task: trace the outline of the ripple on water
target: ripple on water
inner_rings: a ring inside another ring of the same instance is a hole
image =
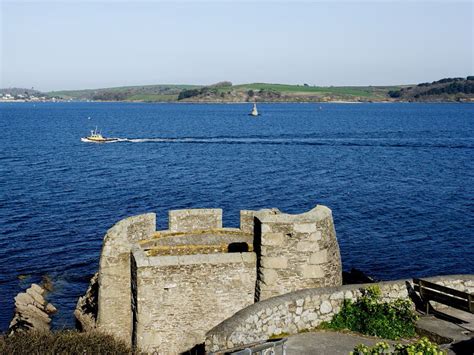
[[[5,330],[12,315],[14,295],[31,282],[39,282],[45,273],[53,279],[56,288],[49,298],[61,310],[53,322],[56,327],[73,325],[72,313],[78,296],[85,291],[89,277],[96,271],[103,237],[108,228],[123,217],[150,211],[156,211],[158,228],[166,228],[168,209],[207,207],[223,208],[225,225],[238,226],[240,209],[278,208],[287,213],[302,213],[318,203],[328,205],[333,212],[344,268],[357,267],[380,279],[455,273],[474,273],[474,264],[465,256],[473,254],[474,200],[472,150],[474,146],[474,124],[471,105],[382,105],[372,104],[350,105],[323,105],[323,111],[312,105],[262,105],[263,116],[258,120],[249,120],[243,112],[249,111],[247,105],[154,105],[72,103],[68,104],[39,104],[33,109],[27,104],[1,105],[0,127],[5,134],[0,145],[0,310],[0,330]],[[110,136],[126,138],[123,142],[104,145],[82,144],[78,139],[89,131],[89,115]],[[22,281],[17,278],[20,274],[29,276]]]

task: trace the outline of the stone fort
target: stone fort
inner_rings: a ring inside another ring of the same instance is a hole
[[[107,231],[104,239],[98,276],[98,296],[97,329],[110,333],[142,351],[162,353],[178,353],[186,351],[205,341],[207,332],[245,307],[272,297],[303,289],[342,285],[342,274],[340,254],[335,232],[331,209],[319,205],[308,212],[296,215],[285,214],[276,209],[265,209],[257,211],[244,210],[240,212],[240,228],[223,228],[221,209],[194,209],[169,211],[168,230],[156,231],[156,214],[150,213],[131,217],[120,221]]]

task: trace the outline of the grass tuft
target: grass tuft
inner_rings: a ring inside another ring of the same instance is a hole
[[[19,354],[75,354],[79,355],[96,354],[132,354],[131,349],[123,342],[115,339],[114,337],[97,332],[82,333],[75,331],[67,330],[49,333],[34,332],[22,333],[18,333],[8,337],[4,336],[0,336],[0,354],[8,354],[12,355]]]

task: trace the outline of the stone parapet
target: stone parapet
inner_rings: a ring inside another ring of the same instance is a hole
[[[187,209],[183,210],[175,210],[169,211],[169,230],[172,231],[184,231],[182,232],[197,230],[204,230],[209,229],[222,228],[222,209]]]
[[[258,211],[248,210],[241,210],[240,213],[240,230],[246,233],[254,233],[254,224],[255,216],[258,214],[262,214],[264,213],[269,215],[273,214],[277,214],[281,213],[278,209],[274,208],[272,209],[262,209]]]
[[[360,289],[375,285],[376,284],[359,284],[335,287],[315,288],[302,290],[267,299],[249,306],[218,325],[207,333],[205,345],[207,352],[215,352],[267,339],[278,334],[293,334],[316,327],[324,321],[330,321],[334,315],[338,313],[345,299],[354,300],[361,295]],[[452,275],[426,278],[426,280],[442,285],[474,294],[474,275]],[[382,296],[385,301],[394,300],[398,298],[408,298],[407,283],[412,280],[397,280],[377,283],[382,292]]]
[[[135,266],[132,273],[132,283],[136,289],[132,298],[136,299],[134,332],[135,344],[142,351],[164,354],[176,354],[186,351],[203,342],[207,331],[239,310],[253,303],[256,277],[256,257],[254,253],[237,253],[173,256],[146,257],[140,251],[134,250],[133,257]]]
[[[158,266],[173,266],[199,264],[220,264],[244,262],[245,263],[252,263],[255,267],[256,260],[256,256],[254,252],[240,253],[228,253],[206,254],[179,255],[159,256],[152,257],[146,256],[141,248],[133,248],[133,255],[137,267]]]

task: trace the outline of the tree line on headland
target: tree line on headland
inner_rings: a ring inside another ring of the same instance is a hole
[[[472,98],[474,95],[474,76],[469,76],[465,78],[446,78],[430,83],[421,83],[413,87],[407,87],[396,90],[389,90],[388,95],[392,98],[397,99],[416,100],[423,101],[435,98],[441,101],[444,99],[448,100],[454,97],[459,101],[463,98]]]
[[[243,102],[381,102],[415,102],[419,101],[430,102],[474,102],[474,76],[469,76],[465,78],[446,78],[428,83],[421,83],[417,85],[383,86],[331,86],[327,87],[304,84],[296,85],[257,83],[233,85],[229,80],[210,85],[155,85],[120,87],[99,89],[59,91],[44,93],[36,93],[52,98],[79,101],[118,101],[141,102],[206,102],[210,103]],[[21,92],[25,92],[25,89],[10,88],[12,89],[0,89],[0,100],[2,93],[14,96]]]

